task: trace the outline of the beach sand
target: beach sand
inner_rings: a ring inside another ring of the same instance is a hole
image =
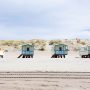
[[[0,60],[0,71],[66,71],[64,72],[68,71],[66,72],[70,71],[73,72],[71,71],[76,72],[89,72],[90,70],[90,58],[81,58],[78,53],[79,52],[72,52],[70,51],[68,55],[67,54],[66,58],[51,58],[52,54],[51,51],[35,51],[34,58],[16,58],[22,53],[19,51],[12,51],[10,52],[6,52],[3,59],[1,57]]]
[[[90,79],[65,79],[51,78],[28,78],[26,79],[0,79],[0,90],[90,90]]]
[[[6,52],[3,59],[1,57],[0,60],[0,71],[4,71],[2,72],[9,71],[19,71],[17,72],[23,71],[27,71],[43,72],[41,71],[46,72],[46,71],[50,72],[52,71],[59,72],[90,72],[90,59],[86,58],[82,59],[79,55],[78,52],[69,52],[69,56],[68,54],[65,59],[63,58],[56,58],[58,59],[51,58],[52,54],[51,51],[35,51],[34,58],[25,59],[19,58],[20,59],[16,58],[21,54],[20,51],[13,51],[9,52]],[[0,90],[90,90],[90,79],[72,79],[50,78],[28,78],[24,79],[12,78],[6,79],[8,78],[0,78]]]

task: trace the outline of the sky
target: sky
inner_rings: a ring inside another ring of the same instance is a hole
[[[0,40],[9,40],[18,39],[22,40],[37,39],[71,39],[75,38],[90,39],[90,0],[0,0]]]

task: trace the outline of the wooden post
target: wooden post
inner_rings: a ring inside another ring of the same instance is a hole
[[[62,56],[65,58],[65,55]]]
[[[25,55],[23,55],[22,58],[25,58]]]
[[[17,57],[19,58],[23,55],[21,54]]]
[[[61,57],[62,59],[62,54]]]
[[[88,55],[89,57],[90,59],[90,54]]]
[[[1,58],[3,58],[3,55],[0,55]]]

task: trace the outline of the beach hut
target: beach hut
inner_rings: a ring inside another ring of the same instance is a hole
[[[3,51],[0,47],[0,57],[3,58],[4,54],[4,49]]]
[[[22,45],[22,52],[20,56],[18,57],[19,59],[22,55],[22,58],[33,58],[34,52],[34,45],[27,44],[23,44],[25,45]]]
[[[90,58],[90,45],[85,46],[87,45],[80,47],[79,52],[79,53],[82,59],[83,58]]]
[[[64,44],[56,44],[58,45],[54,45],[53,49],[54,55],[53,53],[52,58],[59,58],[62,57],[60,58],[64,57],[64,59],[66,54],[67,56],[68,52],[68,46]]]

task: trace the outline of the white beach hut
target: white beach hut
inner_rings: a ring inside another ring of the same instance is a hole
[[[84,45],[86,46],[81,46],[79,50],[79,53],[82,58],[90,58],[90,45]]]
[[[4,54],[4,49],[3,51],[0,47],[0,57],[3,58]]]

